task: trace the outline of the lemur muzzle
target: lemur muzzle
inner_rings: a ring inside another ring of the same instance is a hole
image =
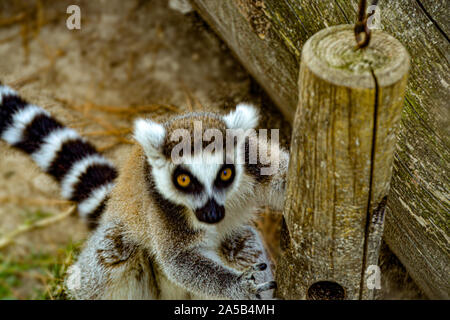
[[[217,223],[223,219],[225,215],[225,210],[224,206],[218,205],[214,199],[210,199],[203,207],[196,210],[195,213],[198,219],[203,222],[208,223]]]

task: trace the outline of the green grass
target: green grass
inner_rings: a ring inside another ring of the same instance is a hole
[[[44,211],[37,209],[39,210],[25,210],[20,214],[23,216],[25,225],[30,225],[42,219],[47,218],[53,215],[54,214]]]
[[[0,299],[67,299],[64,289],[63,283],[68,267],[72,264],[80,249],[81,243],[71,243],[65,247],[60,248],[54,256],[47,253],[33,253],[26,257],[19,260],[12,260],[0,254]]]

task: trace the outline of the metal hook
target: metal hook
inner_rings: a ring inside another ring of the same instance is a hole
[[[366,0],[360,0],[359,6],[358,10],[357,21],[354,28],[355,37],[357,44],[357,48],[363,48],[369,45],[371,37],[371,31],[367,24],[368,19],[374,14],[366,15]],[[372,1],[372,5],[377,5],[378,0]],[[364,33],[364,38],[361,37],[362,33]]]

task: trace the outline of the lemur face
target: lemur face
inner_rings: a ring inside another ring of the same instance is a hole
[[[177,117],[163,124],[159,124],[149,120],[137,120],[135,124],[134,137],[143,148],[151,169],[149,173],[159,194],[172,203],[185,207],[191,215],[192,220],[208,225],[220,223],[243,211],[241,207],[245,204],[245,199],[252,191],[252,181],[245,171],[244,162],[244,139],[232,139],[231,143],[226,141],[231,137],[229,132],[240,128],[242,132],[256,127],[258,120],[258,113],[254,107],[248,105],[240,104],[236,110],[225,116],[211,113],[192,113]]]

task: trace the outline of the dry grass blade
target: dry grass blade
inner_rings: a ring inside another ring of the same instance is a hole
[[[28,225],[23,225],[14,230],[6,235],[0,239],[0,249],[4,248],[13,243],[15,238],[20,235],[29,231],[45,227],[60,221],[68,217],[76,211],[77,206],[71,206],[69,209],[59,214],[55,215],[51,217],[42,219],[32,224]]]

